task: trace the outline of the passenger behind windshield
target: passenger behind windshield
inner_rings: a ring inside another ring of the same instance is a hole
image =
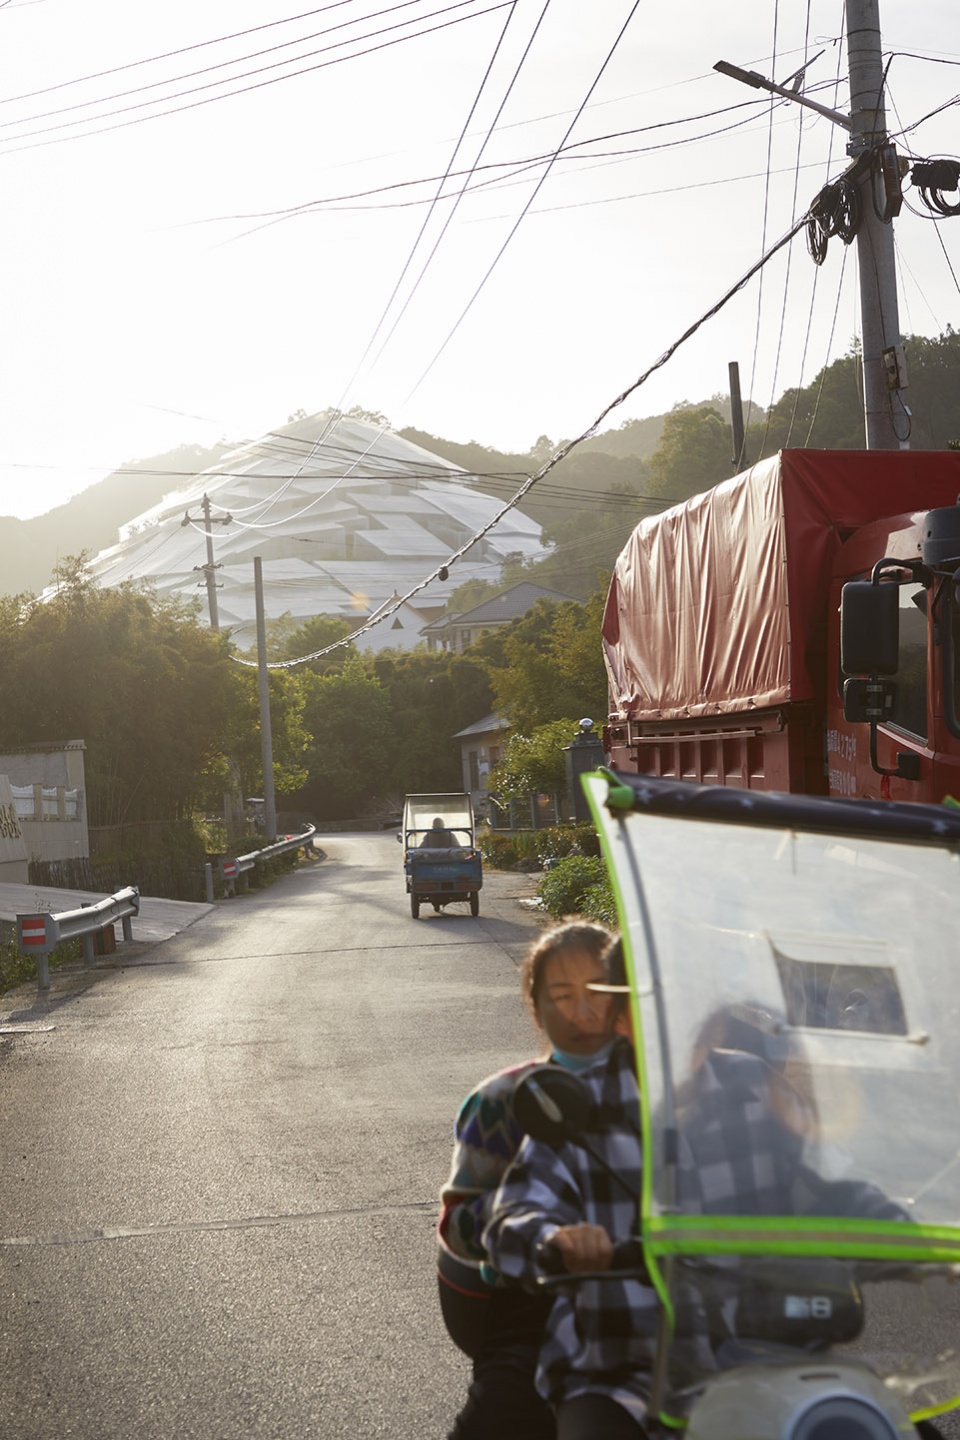
[[[906,1211],[869,1182],[852,1179],[828,1181],[816,1169],[820,1124],[811,1068],[797,1036],[769,1011],[755,1004],[732,1004],[718,1009],[704,1021],[693,1047],[690,1072],[678,1088],[676,1122],[679,1139],[678,1194],[682,1210],[693,1213],[840,1216],[909,1221]]]

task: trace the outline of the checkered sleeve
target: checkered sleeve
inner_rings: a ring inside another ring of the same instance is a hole
[[[490,1220],[483,1234],[483,1243],[492,1262],[501,1274],[525,1284],[533,1284],[539,1271],[536,1260],[536,1248],[539,1242],[548,1240],[558,1227],[580,1223],[583,1217],[583,1203],[577,1183],[564,1159],[563,1153],[527,1137],[492,1200]]]
[[[444,1242],[463,1259],[480,1262],[487,1257],[480,1238],[490,1215],[492,1198],[524,1137],[513,1115],[512,1100],[516,1081],[536,1063],[530,1062],[489,1076],[463,1103],[455,1121],[453,1154],[450,1174],[441,1192],[440,1234]]]

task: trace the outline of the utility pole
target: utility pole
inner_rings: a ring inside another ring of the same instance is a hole
[[[900,210],[900,170],[895,148],[887,135],[883,91],[884,79],[879,21],[879,0],[846,0],[847,34],[851,113],[848,117],[799,94],[805,72],[799,70],[790,89],[722,61],[713,68],[756,88],[764,89],[813,110],[849,130],[847,152],[853,162],[845,175],[857,188],[860,201],[860,222],[856,233],[860,291],[865,432],[866,449],[909,448],[910,413],[902,394],[907,382],[900,335],[892,219]]]
[[[878,0],[847,0],[847,43],[851,105],[851,134],[847,149],[852,159],[868,158],[859,182],[861,217],[857,240],[860,294],[866,449],[908,448],[910,414],[900,394],[906,382],[900,335],[892,217],[899,209],[900,181],[896,152],[887,135],[883,91],[883,73]]]
[[[212,523],[226,524],[231,522],[232,516],[228,515],[212,519],[209,497],[205,492],[202,501],[202,507],[205,531],[207,563],[203,566],[195,566],[194,570],[203,572],[205,576],[211,629],[219,634],[219,617],[216,591],[217,587],[215,572],[220,566],[214,562],[212,534]],[[182,528],[195,523],[188,510],[181,524]]]
[[[738,362],[732,360],[728,365],[729,388],[731,409],[731,422],[734,446],[734,454],[732,458],[733,474],[739,473],[745,467],[745,431]]]
[[[269,694],[269,673],[267,668],[266,635],[261,557],[254,556],[254,567],[259,696],[265,832],[268,837],[275,838],[277,834],[277,824],[272,749],[272,735]]]

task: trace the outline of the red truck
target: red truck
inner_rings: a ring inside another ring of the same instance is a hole
[[[617,560],[601,628],[611,703],[602,741],[613,769],[756,789],[936,802],[960,790],[960,452],[785,450],[708,491],[639,524]]]

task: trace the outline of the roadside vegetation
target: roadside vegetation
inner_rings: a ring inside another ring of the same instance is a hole
[[[600,630],[609,575],[617,555],[638,519],[725,479],[731,472],[732,430],[724,396],[677,406],[667,415],[625,424],[583,442],[526,495],[523,508],[540,523],[550,552],[537,563],[509,557],[495,582],[470,581],[452,593],[450,609],[461,612],[525,579],[574,597],[561,603],[542,600],[508,627],[482,634],[465,653],[388,650],[362,655],[346,640],[351,626],[343,617],[319,616],[301,625],[282,615],[268,627],[269,658],[291,660],[334,645],[318,659],[269,674],[277,810],[313,815],[321,822],[396,815],[406,792],[462,788],[459,731],[494,712],[508,720],[511,737],[489,783],[502,798],[564,789],[563,749],[585,714],[599,721],[607,712]],[[224,814],[224,795],[262,795],[258,688],[255,669],[238,664],[230,636],[211,633],[195,602],[182,603],[130,585],[103,591],[91,583],[82,554],[62,560],[53,572],[54,594],[41,605],[28,593],[0,597],[0,748],[11,752],[42,741],[84,740],[88,824],[112,836],[99,849],[100,885],[109,870],[128,883],[131,865],[153,892],[200,899],[204,860],[233,838],[214,833],[206,817]],[[767,410],[748,405],[745,463],[788,445],[858,449],[863,443],[856,346],[801,389],[787,392]],[[937,338],[908,337],[905,345],[919,421],[910,442],[918,448],[949,447],[960,435],[960,347],[951,328]],[[590,912],[609,919],[610,897],[596,891],[596,856],[578,843],[571,854],[545,854],[540,832],[485,839],[488,864],[549,863],[543,898],[551,913]],[[555,441],[542,435],[526,454],[510,455],[407,430],[399,433],[466,467],[489,493],[506,497],[554,452]]]

